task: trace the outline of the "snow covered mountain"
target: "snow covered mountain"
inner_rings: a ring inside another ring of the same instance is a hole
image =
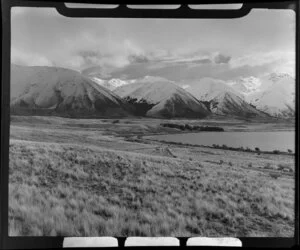
[[[245,96],[246,96],[259,91],[262,83],[261,82],[259,78],[253,77],[248,77],[246,78],[241,78],[238,80],[234,82],[229,82],[226,84],[230,85],[232,89]]]
[[[273,116],[281,118],[287,118],[294,117],[295,113],[295,79],[287,74],[276,74],[274,73],[270,75],[262,78],[262,87],[260,91],[252,94],[248,96],[248,101],[252,104],[258,109],[263,111]]]
[[[267,74],[258,78],[254,77],[240,78],[239,80],[225,83],[241,95],[245,101],[251,104],[257,108],[257,109],[269,114],[270,115],[275,117],[284,118],[294,117],[295,109],[295,79],[289,75],[284,73],[270,73],[272,74]]]
[[[174,117],[201,118],[212,113],[227,116],[252,117],[261,117],[272,116],[282,118],[295,117],[295,79],[287,74],[273,73],[258,78],[254,77],[241,78],[236,81],[227,82],[211,78],[202,78],[196,81],[188,82],[183,82],[181,87],[173,82],[162,77],[147,76],[131,80],[122,80],[118,78],[101,78],[97,76],[87,76],[72,70],[61,68],[36,66],[32,67],[20,66],[11,64],[11,112],[17,114],[50,114],[79,117],[91,117],[128,115],[134,113],[141,116],[160,117],[170,118]]]
[[[243,95],[221,80],[209,78],[202,78],[196,83],[190,84],[190,86],[185,89],[192,94],[201,101],[204,102],[212,113],[220,115],[236,116],[241,117],[255,117],[257,116],[264,117],[267,115],[259,111],[249,104],[243,99]]]
[[[209,101],[221,94],[224,93],[230,92],[235,94],[236,95],[241,95],[240,93],[236,91],[230,86],[225,84],[225,82],[221,80],[206,77],[200,79],[196,81],[194,81],[185,86],[185,90],[189,92],[193,95],[199,100],[204,101]]]
[[[173,82],[160,77],[147,76],[138,80],[133,83],[119,87],[114,90],[115,93],[125,99],[129,102],[134,104],[137,108],[139,115],[144,115],[154,117],[164,117],[168,118],[175,117],[180,117],[201,118],[206,116],[210,113],[205,106],[192,95],[173,83]]]
[[[243,117],[247,118],[258,117],[267,117],[268,115],[258,110],[253,106],[246,102],[240,97],[236,95],[231,92],[223,92],[211,100],[210,99],[209,106],[210,104],[210,109],[214,114],[232,116]]]
[[[30,67],[11,65],[11,109],[12,113],[21,114],[54,114],[78,117],[85,116],[115,116],[128,114],[130,108],[128,104],[112,92],[101,86],[90,79],[82,75],[78,72],[72,70],[61,68],[36,66]]]
[[[114,78],[113,78],[109,80],[104,80],[96,77],[92,77],[91,79],[100,85],[112,91],[118,87],[128,84],[134,82],[132,81],[125,81],[120,79]]]

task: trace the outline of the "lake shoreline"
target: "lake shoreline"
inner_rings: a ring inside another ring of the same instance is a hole
[[[176,138],[177,136],[181,137],[185,135],[195,138],[195,136],[200,135],[199,141],[201,139],[201,135],[205,136],[211,134],[215,136],[216,134],[211,131],[204,131],[194,132],[182,131],[181,133],[159,134],[160,137],[165,136],[163,137],[174,136],[175,138],[163,139],[162,138],[156,139],[157,135],[136,136],[136,139],[132,136],[133,141],[137,141],[142,140],[143,142],[150,141],[161,142],[159,143],[178,145],[182,146],[197,147],[203,147],[215,149],[220,149],[236,151],[247,152],[258,154],[263,154],[261,153],[270,154],[295,155],[294,150],[291,150],[292,147],[287,147],[287,150],[285,151],[282,149],[274,147],[274,148],[269,150],[265,149],[260,149],[261,146],[256,145],[251,147],[250,145],[246,145],[237,146],[231,145],[227,143],[212,143],[212,145],[193,143],[186,142],[187,138],[183,138],[180,142],[180,138]],[[238,131],[223,131],[225,132],[217,131],[221,134],[225,134],[230,136],[231,132],[233,136],[237,136]],[[280,130],[276,131],[266,131],[271,133],[282,132],[287,132],[291,133],[295,131],[285,130]],[[253,131],[240,131],[244,136],[248,133],[253,133]],[[265,131],[255,131],[255,133],[261,133],[265,136],[267,135]],[[254,136],[250,134],[250,136]]]
[[[220,146],[216,147],[205,145],[196,144],[192,144],[177,142],[166,141],[160,140],[146,139],[142,137],[141,143],[147,143],[147,141],[156,142],[164,144],[168,144],[177,145],[188,147],[198,147],[214,149],[220,149],[224,150],[235,151],[251,153],[258,154],[258,155],[263,154],[267,154],[286,155],[295,155],[295,153],[292,153],[280,151],[276,152],[270,151],[257,151],[249,149],[243,149],[232,147],[227,147]],[[131,141],[138,142],[139,139],[134,139]],[[127,140],[130,141],[132,140]]]

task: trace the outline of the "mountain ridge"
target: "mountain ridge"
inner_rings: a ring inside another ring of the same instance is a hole
[[[247,118],[250,117],[266,117],[266,114],[257,110],[243,99],[243,96],[230,86],[221,80],[210,78],[201,78],[198,82],[194,82],[191,86],[185,89],[196,97],[201,101],[204,101],[206,105],[212,113],[219,115],[235,116]]]
[[[134,100],[137,106],[140,102],[145,102],[150,105],[152,105],[148,111],[147,109],[144,115],[154,117],[190,117],[199,118],[207,116],[209,112],[205,106],[192,95],[173,83],[172,81],[158,77],[147,76],[143,78],[138,80],[133,83],[116,88],[114,92],[123,98]]]
[[[117,116],[128,115],[130,112],[130,107],[120,98],[112,92],[103,87],[86,77],[75,71],[67,69],[54,67],[34,67],[12,66],[11,71],[11,109],[12,113],[29,113],[48,114],[50,113],[68,116],[80,117],[93,116]]]
[[[295,79],[288,74],[284,73],[271,73],[258,78],[259,84],[256,85],[257,88],[253,88],[251,92],[240,91],[244,96],[245,100],[252,105],[254,105],[257,109],[267,113],[273,117],[282,118],[290,118],[294,117],[295,113]],[[248,85],[249,83],[244,78],[244,82],[239,82],[239,87],[242,88],[240,84]],[[230,86],[232,87],[238,86],[234,84]]]
[[[102,79],[95,77],[84,75],[80,72],[65,68],[46,66],[23,66],[11,64],[11,113],[28,113],[70,115],[76,117],[82,116],[86,117],[120,115],[128,116],[132,115],[168,118],[178,117],[193,118],[202,118],[213,114],[217,115],[243,118],[258,117],[293,118],[295,113],[295,79],[287,74],[274,73],[265,75],[259,78],[253,76],[241,78],[236,81],[227,81],[206,77],[196,80],[178,83],[159,76],[145,76],[141,78],[126,80],[115,78]]]

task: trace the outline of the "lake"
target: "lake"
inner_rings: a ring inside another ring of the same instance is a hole
[[[256,146],[263,151],[271,151],[275,150],[286,151],[290,148],[294,153],[295,149],[295,131],[272,131],[268,132],[262,131],[257,132],[202,132],[194,133],[174,134],[154,136],[150,136],[145,138],[158,140],[162,141],[177,142],[193,144],[211,146],[214,144],[220,145],[220,146],[224,144],[230,147],[236,147],[234,148],[242,147],[246,148],[248,147],[254,150]]]

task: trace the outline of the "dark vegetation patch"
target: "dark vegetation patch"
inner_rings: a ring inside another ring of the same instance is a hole
[[[146,100],[142,99],[138,101],[136,98],[127,97],[123,99],[128,102],[130,104],[134,106],[135,110],[134,109],[134,114],[138,116],[146,116],[146,113],[156,104],[149,104]]]
[[[162,123],[161,126],[164,127],[174,128],[179,129],[185,131],[185,130],[194,131],[210,131],[223,132],[224,130],[223,128],[214,126],[200,126],[187,124],[183,124],[167,123]]]

